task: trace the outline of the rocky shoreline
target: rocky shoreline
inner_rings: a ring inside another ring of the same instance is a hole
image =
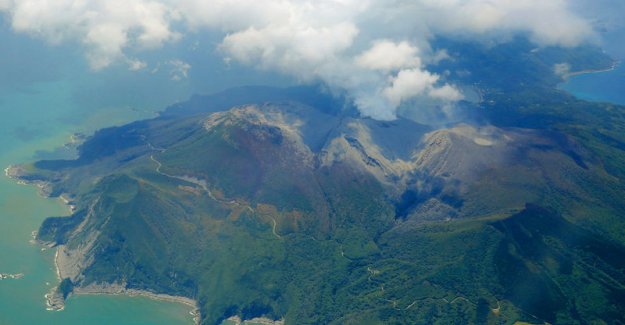
[[[563,74],[562,77],[565,81],[573,77],[586,74],[599,73],[609,72],[614,70],[619,66],[621,62],[617,60],[612,63],[612,64],[609,68],[599,69],[591,69],[576,71],[571,71]]]
[[[65,300],[63,296],[59,291],[57,286],[54,286],[48,293],[43,296],[46,300],[46,309],[49,311],[60,311],[64,310],[65,304]]]
[[[69,250],[63,245],[57,246],[54,261],[57,277],[61,285],[56,286],[45,296],[48,310],[56,311],[60,311],[64,309],[66,299],[72,295],[124,295],[133,297],[138,296],[146,297],[152,299],[180,303],[184,304],[194,309],[190,312],[196,325],[199,324],[200,318],[199,307],[196,301],[190,298],[150,292],[151,291],[127,288],[126,283],[92,283],[84,286],[79,284],[72,286],[71,290],[64,294],[61,289],[63,280],[76,280],[81,278],[81,271],[84,261],[84,254],[90,248]]]
[[[13,279],[18,280],[16,279],[20,279],[25,275],[22,273],[12,274],[6,273],[0,273],[0,280],[9,279]]]
[[[27,177],[28,173],[22,165],[10,165],[5,168],[5,176],[14,180],[21,185],[31,185],[36,187],[39,195],[44,198],[52,198],[53,187],[51,182],[41,179],[30,179]],[[57,196],[69,210],[72,215],[76,210],[76,204],[73,197],[65,192]]]
[[[156,300],[180,303],[184,304],[193,308],[193,309],[190,313],[193,317],[195,324],[199,324],[200,317],[199,308],[197,303],[198,302],[190,298],[179,296],[175,296],[150,292],[150,291],[126,288],[126,284],[120,284],[114,283],[112,284],[106,283],[100,284],[90,284],[86,286],[75,287],[72,294],[79,295],[100,295],[104,294],[109,295],[123,295],[133,297],[145,297]]]
[[[47,310],[52,311],[64,311],[65,301],[70,295],[97,295],[101,294],[112,295],[140,296],[157,300],[181,303],[194,308],[190,313],[196,325],[200,323],[200,314],[197,302],[190,298],[150,292],[145,290],[131,289],[127,288],[125,284],[110,283],[92,284],[84,286],[79,285],[71,288],[71,291],[65,294],[61,290],[60,285],[54,287],[45,295]],[[25,177],[28,174],[22,165],[11,165],[5,168],[5,176],[9,177],[21,185],[34,185],[38,190],[38,194],[45,198],[51,198],[52,188],[50,183],[46,181],[38,179],[29,179]],[[64,250],[64,246],[62,245],[57,247],[54,261],[57,277],[60,283],[66,276],[75,273],[76,270],[65,270],[61,264],[68,264],[66,263],[59,263],[59,253]],[[69,209],[71,213],[75,212],[76,206],[72,198],[62,193],[59,198]],[[36,242],[49,248],[56,246],[55,243],[42,242],[36,239],[37,230],[32,232],[33,237],[32,242]],[[7,274],[1,273],[0,279],[20,279],[24,274]],[[74,256],[73,260],[82,260],[82,257]]]
[[[45,198],[50,198],[52,193],[52,187],[49,182],[37,179],[28,179],[24,177],[27,173],[22,166],[18,165],[10,165],[5,168],[5,176],[15,180],[18,184],[23,185],[32,185],[36,187],[39,195]]]
[[[91,284],[84,286],[73,287],[70,295],[123,295],[133,297],[139,296],[156,300],[180,303],[184,304],[193,308],[190,312],[195,324],[199,324],[200,318],[200,314],[198,305],[196,301],[190,298],[156,293],[144,290],[132,289],[127,288],[125,284],[111,283],[103,283],[99,284]],[[46,300],[47,310],[54,311],[60,311],[64,310],[66,299],[61,291],[59,286],[55,286],[49,293],[45,295]]]

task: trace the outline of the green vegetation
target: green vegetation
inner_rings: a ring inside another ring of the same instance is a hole
[[[533,49],[523,39],[489,49],[442,41],[438,43],[453,52],[462,48],[465,54],[451,63],[454,71],[471,71],[458,81],[480,87],[485,101],[474,109],[496,126],[517,131],[520,139],[504,161],[473,173],[472,178],[448,181],[445,175],[409,175],[415,179],[400,191],[348,159],[322,164],[324,149],[316,152],[282,126],[239,115],[205,128],[212,108],[203,113],[198,98],[177,113],[173,109],[158,118],[98,132],[81,146],[81,158],[74,161],[41,161],[25,172],[24,179],[50,181],[54,194],[68,193],[76,198],[77,210],[71,217],[46,219],[39,233],[39,239],[75,249],[89,244],[80,278],[64,279],[60,287],[65,297],[73,287],[105,282],[124,283],[127,287],[194,298],[198,301],[203,324],[219,324],[230,316],[284,318],[287,324],[543,324],[623,323],[625,312],[625,191],[622,181],[625,176],[625,110],[619,106],[583,102],[555,89],[559,77],[553,74],[553,64],[565,62],[575,69],[602,67],[611,62],[594,49]],[[419,219],[417,209],[431,199],[437,199],[456,213],[447,218]],[[324,98],[320,110],[330,125],[348,118],[349,111],[332,111]],[[372,157],[363,157],[366,166],[380,164]],[[328,133],[329,141],[345,129]],[[293,92],[277,97],[295,100]]]
[[[59,291],[62,295],[65,300],[73,290],[74,286],[72,282],[69,278],[66,278],[62,280],[58,288]]]

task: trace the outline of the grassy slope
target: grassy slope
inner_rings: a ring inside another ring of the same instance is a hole
[[[541,128],[568,134],[588,153],[582,158],[597,167],[589,172],[566,175],[532,175],[532,170],[509,169],[503,174],[492,171],[483,178],[495,181],[473,184],[474,197],[464,201],[474,205],[472,219],[404,226],[394,220],[394,202],[375,179],[341,164],[312,170],[293,157],[275,129],[254,130],[270,135],[260,139],[241,127],[219,128],[204,134],[196,119],[161,119],[126,128],[127,137],[112,137],[118,151],[104,151],[108,158],[90,156],[90,149],[81,163],[65,166],[38,164],[40,169],[61,170],[56,192],[69,191],[79,196],[79,211],[70,219],[48,219],[39,234],[45,239],[63,242],[67,233],[83,219],[88,203],[99,197],[97,212],[88,229],[101,229],[95,262],[85,273],[87,282],[125,280],[131,286],[198,298],[205,324],[213,324],[231,315],[285,317],[289,324],[365,324],[394,323],[417,324],[511,323],[515,321],[567,323],[622,320],[624,250],[622,178],[624,174],[623,108],[610,105],[586,103],[552,89],[557,79],[549,71],[564,55],[553,49],[534,55],[526,42],[508,48],[476,49],[471,58],[483,55],[482,64],[455,62],[482,79],[464,80],[483,87],[488,118],[498,126]],[[156,174],[150,153],[163,163],[163,171],[177,175],[187,174],[207,179],[218,201],[211,199],[193,184]],[[479,215],[480,207],[496,205],[516,209],[528,201],[550,207],[546,209],[532,205],[512,214]],[[550,184],[571,182],[585,191],[555,193],[526,186],[539,183],[549,190]],[[124,147],[125,139],[142,139],[141,134],[168,151],[148,150],[140,140]],[[588,67],[588,52],[578,56],[564,56],[575,67]],[[570,170],[579,170],[571,156],[554,155],[552,164],[570,164]],[[235,198],[239,205],[227,204]],[[502,84],[501,75],[509,76]]]

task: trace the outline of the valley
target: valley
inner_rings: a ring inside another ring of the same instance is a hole
[[[435,127],[404,116],[390,122],[361,117],[345,100],[310,88],[273,89],[248,87],[202,97],[169,108],[157,117],[98,131],[81,143],[77,160],[44,160],[9,168],[6,173],[20,181],[39,186],[43,195],[66,198],[75,208],[71,216],[47,218],[36,235],[39,242],[57,249],[61,262],[57,263],[62,281],[56,292],[61,301],[84,293],[149,294],[192,302],[198,309],[198,322],[205,325],[262,318],[266,321],[303,324],[422,323],[568,323],[618,320],[624,313],[625,228],[622,178],[625,174],[622,142],[623,108],[615,105],[585,102],[558,90],[552,66],[565,56],[573,67],[600,66],[610,61],[593,50],[575,51],[582,56],[535,52],[523,40],[478,52],[491,57],[489,66],[480,66],[463,82],[481,84],[483,103],[465,103],[465,114],[479,114],[472,120]],[[503,85],[495,71],[519,82]],[[533,67],[534,75],[512,67],[521,65]],[[517,54],[511,57],[497,55],[498,51]],[[459,59],[448,64],[469,65]]]

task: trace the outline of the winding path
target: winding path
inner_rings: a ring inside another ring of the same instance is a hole
[[[251,212],[255,213],[254,209],[248,205],[243,205],[234,199],[230,200],[220,199],[214,196],[212,192],[208,187],[205,181],[193,177],[185,176],[180,176],[168,174],[161,171],[162,163],[155,158],[153,154],[149,158],[157,165],[155,171],[160,175],[175,179],[180,180],[194,184],[201,187],[208,195],[211,199],[219,203],[232,206],[241,207],[243,206]],[[269,216],[272,222],[272,232],[274,236],[278,239],[282,239],[282,236],[279,235],[276,230],[277,226],[277,221],[273,216]],[[168,149],[162,148],[157,148],[153,146],[149,141],[145,141],[150,148],[150,149],[164,153]]]
[[[275,236],[279,239],[283,239],[282,238],[279,234],[278,235],[276,231],[277,223],[274,217],[272,216],[270,216],[271,219],[273,224],[272,231],[274,235]]]

